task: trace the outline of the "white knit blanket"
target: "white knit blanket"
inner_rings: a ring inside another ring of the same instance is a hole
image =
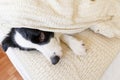
[[[23,26],[28,27],[35,28],[43,30],[50,31],[66,33],[73,33],[80,32],[92,26],[108,26],[112,29],[120,29],[120,0],[0,0],[0,23],[3,24],[8,24],[12,26],[10,27],[19,27]]]

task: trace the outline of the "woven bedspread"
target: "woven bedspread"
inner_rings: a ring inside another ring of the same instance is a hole
[[[98,34],[96,34],[88,30],[76,35],[76,36],[79,40],[83,39],[85,43],[88,48],[87,55],[85,56],[77,56],[63,43],[62,42],[63,52],[64,54],[60,61],[57,65],[53,65],[50,63],[48,61],[43,55],[38,52],[34,51],[33,52],[21,51],[17,49],[11,49],[11,48],[7,51],[7,55],[9,56],[12,61],[14,65],[18,65],[16,67],[21,74],[25,76],[22,78],[25,78],[27,80],[100,80],[101,77],[105,71],[111,63],[116,56],[120,51],[120,39],[114,38],[109,39],[102,36]],[[19,63],[17,62],[18,60],[19,62]]]

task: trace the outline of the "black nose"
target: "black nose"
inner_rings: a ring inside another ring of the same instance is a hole
[[[52,64],[54,65],[58,63],[60,59],[60,57],[59,56],[55,56],[51,58]]]

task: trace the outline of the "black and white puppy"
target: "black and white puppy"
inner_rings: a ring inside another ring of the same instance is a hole
[[[8,34],[4,39],[2,42],[2,47],[4,51],[8,51],[7,50],[9,47],[18,48],[22,50],[26,50],[28,51],[33,50],[37,50],[41,52],[52,64],[54,64],[58,63],[62,55],[62,51],[59,41],[59,39],[57,39],[55,34],[53,33],[55,32],[51,32],[43,31],[37,29],[23,28],[12,28],[10,32]]]

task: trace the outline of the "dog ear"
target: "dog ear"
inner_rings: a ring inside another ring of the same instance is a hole
[[[10,40],[9,37],[6,37],[2,42],[2,49],[6,52],[10,44],[10,42],[9,44]]]
[[[45,39],[45,33],[44,32],[40,32],[39,39],[40,42],[43,42]]]
[[[6,52],[9,46],[7,44],[6,42],[6,44],[2,44],[2,49]]]

